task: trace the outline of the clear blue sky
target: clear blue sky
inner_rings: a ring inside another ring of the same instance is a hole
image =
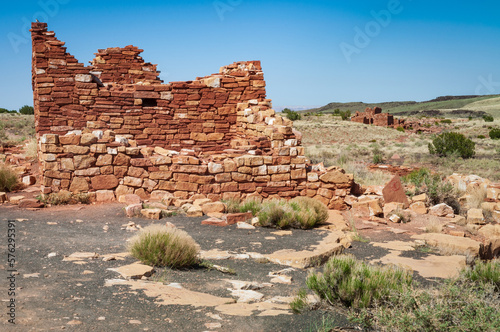
[[[286,1],[242,0],[190,1],[41,0],[2,3],[0,15],[1,55],[0,108],[17,109],[25,104],[32,105],[31,76],[31,42],[28,38],[29,21],[46,21],[59,39],[65,41],[69,52],[87,65],[99,48],[120,47],[132,44],[144,49],[143,59],[158,65],[164,82],[192,79],[218,72],[219,67],[241,60],[261,60],[267,84],[268,97],[273,99],[274,106],[318,106],[334,101],[358,101],[371,102],[405,100],[427,100],[441,95],[482,94],[500,94],[500,4],[496,1],[433,1],[423,0],[345,1]]]

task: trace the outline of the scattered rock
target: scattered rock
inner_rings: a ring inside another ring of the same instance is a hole
[[[201,207],[199,206],[193,205],[186,211],[186,215],[189,217],[199,217],[203,216],[203,211]]]
[[[8,200],[7,194],[4,192],[0,192],[0,204],[3,203],[7,202]]]
[[[51,253],[49,253],[47,257],[50,258],[57,256],[57,253],[53,252]]]
[[[429,210],[429,214],[432,215],[440,217],[445,217],[452,218],[455,216],[453,208],[444,203],[441,203],[430,208]]]
[[[201,222],[202,225],[206,225],[221,226],[221,227],[228,226],[227,221],[213,217],[210,218],[206,219]]]
[[[162,210],[160,209],[143,209],[142,208],[141,213],[145,218],[155,220],[160,220],[161,218],[161,214]]]
[[[428,210],[424,202],[422,201],[417,201],[413,203],[412,203],[409,208],[412,211],[418,214],[427,214]]]
[[[142,205],[143,204],[132,204],[134,205],[130,205],[125,208],[126,215],[131,218],[134,217],[141,215]]]
[[[253,217],[252,213],[248,212],[244,213],[235,213],[227,214],[226,217],[226,221],[228,225],[236,224],[238,222],[244,222],[249,221],[253,219]]]
[[[24,196],[18,195],[20,196],[12,196],[9,198],[9,202],[14,205],[16,205],[20,203],[20,201],[24,199],[26,197]]]
[[[401,221],[401,217],[395,214],[394,214],[390,216],[389,219],[391,222],[396,223],[400,223]]]
[[[220,323],[206,323],[204,324],[207,329],[217,329],[222,328],[222,324]]]
[[[124,266],[117,268],[111,268],[107,269],[109,270],[120,273],[122,277],[126,278],[127,279],[140,279],[144,276],[149,277],[152,275],[154,269],[153,267],[136,262],[132,264]]]
[[[206,203],[201,206],[202,208],[203,213],[207,215],[213,213],[223,213],[226,211],[226,207],[224,203],[220,202],[208,202],[210,203]]]
[[[411,236],[414,239],[423,240],[430,246],[436,247],[440,250],[442,254],[449,255],[457,254],[462,255],[467,255],[469,254],[477,257],[480,251],[481,243],[472,239],[468,238],[462,238],[446,234],[430,233]]]
[[[24,273],[23,278],[39,278],[40,274],[41,273],[33,273],[31,274],[25,274]]]
[[[395,202],[392,202],[384,204],[383,209],[383,213],[385,217],[389,216],[395,211],[401,211],[404,209],[404,205],[403,203]]]
[[[138,195],[134,194],[128,194],[120,196],[119,197],[119,202],[127,204],[128,206],[133,205],[137,205],[142,203],[142,201],[140,197]]]
[[[255,227],[245,222],[238,222],[237,224],[237,228],[240,229],[252,230],[256,228]]]
[[[421,202],[426,203],[428,201],[428,197],[427,194],[423,193],[423,194],[413,196],[412,198],[412,202]]]
[[[264,296],[264,294],[251,290],[234,290],[228,289],[231,291],[231,295],[237,297],[238,297],[237,303],[246,303],[257,302],[261,300]]]
[[[18,204],[19,208],[41,208],[45,205],[36,199],[21,199]]]
[[[469,209],[467,213],[467,222],[471,224],[474,224],[481,225],[485,224],[485,220],[482,209]]]

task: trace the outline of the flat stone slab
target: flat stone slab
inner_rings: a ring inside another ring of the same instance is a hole
[[[394,251],[378,260],[371,261],[374,263],[392,264],[414,271],[424,278],[453,278],[458,276],[460,270],[466,267],[466,257],[461,255],[443,256],[430,255],[422,259],[416,259],[400,256],[401,252]]]
[[[280,250],[265,256],[269,261],[282,265],[290,266],[298,268],[307,268],[327,261],[331,256],[341,254],[344,250],[344,249],[350,246],[350,241],[343,232],[331,232],[317,245],[313,246],[314,250],[306,250],[298,251],[291,249]]]
[[[118,268],[109,268],[108,270],[114,271],[120,273],[122,277],[126,278],[127,279],[139,279],[143,277],[144,276],[148,277],[152,274],[154,269],[153,267],[136,262],[132,264],[123,266]]]
[[[415,235],[411,237],[414,239],[421,240],[425,241],[427,245],[438,248],[444,254],[455,254],[464,255],[471,254],[475,256],[479,256],[480,249],[481,247],[481,243],[472,239],[468,238],[462,238],[450,235],[437,233],[424,233],[426,234]]]

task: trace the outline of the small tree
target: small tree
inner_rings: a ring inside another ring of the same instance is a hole
[[[490,139],[492,139],[496,140],[500,139],[500,129],[498,128],[494,128],[490,130],[489,135]]]
[[[475,143],[471,140],[467,138],[462,134],[454,132],[446,132],[448,133],[443,133],[434,138],[432,143],[429,143],[428,147],[431,154],[436,154],[440,156],[448,156],[453,154],[457,154],[463,158],[472,158],[475,154]]]
[[[483,116],[484,121],[487,122],[493,122],[494,120],[493,116],[489,114],[487,114]]]
[[[34,114],[34,108],[31,106],[25,105],[19,109],[19,113],[22,114],[28,115],[30,114]]]
[[[282,112],[284,113],[287,118],[293,121],[299,120],[301,119],[301,115],[297,112],[294,111],[287,108],[285,108]]]

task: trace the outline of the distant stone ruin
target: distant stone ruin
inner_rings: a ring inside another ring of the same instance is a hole
[[[435,127],[436,123],[439,123],[440,119],[431,118],[411,119],[399,119],[388,113],[382,113],[382,109],[378,107],[371,108],[367,107],[364,112],[357,111],[351,119],[351,121],[360,123],[386,127],[397,128],[399,127],[409,132],[417,132],[438,133],[442,131],[442,127]]]
[[[350,121],[366,124],[370,124],[378,126],[383,126],[387,127],[389,126],[393,126],[395,122],[394,116],[387,113],[382,113],[382,108],[378,107],[371,108],[367,107],[364,112],[357,111]],[[398,122],[400,121],[395,120]]]
[[[335,210],[348,208],[343,198],[349,195],[354,184],[352,176],[335,167],[328,170],[308,165],[301,142],[301,135],[292,128],[292,122],[275,114],[270,99],[266,99],[266,87],[260,61],[237,62],[221,68],[219,73],[189,81],[163,84],[155,65],[146,62],[138,55],[143,51],[133,46],[99,50],[90,66],[85,66],[67,52],[64,43],[57,39],[54,32],[47,30],[47,23],[32,23],[32,74],[36,128],[42,174],[42,192],[46,194],[62,190],[91,193],[97,201],[114,200],[123,195],[134,193],[145,199],[154,198],[170,193],[183,200],[201,194],[213,200],[254,197],[265,198],[307,196],[316,198]]]

